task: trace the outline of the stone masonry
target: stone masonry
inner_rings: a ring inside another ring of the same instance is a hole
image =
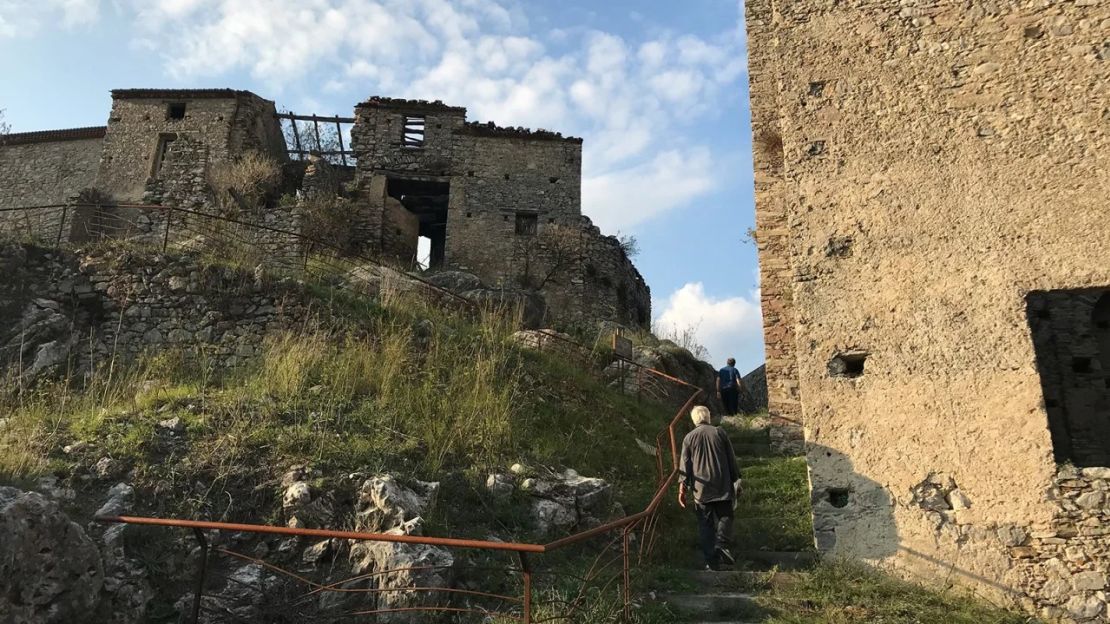
[[[1094,1],[941,2],[924,0],[844,2],[753,0],[746,3],[756,169],[757,236],[761,259],[771,412],[802,423],[811,478],[817,546],[826,552],[882,563],[916,576],[965,582],[1000,600],[1013,600],[1049,619],[1079,622],[1106,621],[1110,541],[1104,440],[1091,433],[1108,430],[1110,357],[1102,355],[1110,311],[1095,301],[1110,284],[1110,229],[1106,225],[1109,173],[1110,4]]]
[[[583,326],[602,319],[645,328],[650,324],[650,291],[617,238],[602,235],[581,212],[581,140],[542,130],[528,130],[467,121],[465,108],[430,102],[374,97],[358,105],[350,142],[357,167],[332,167],[314,155],[301,168],[303,187],[282,185],[289,197],[341,205],[346,215],[342,249],[374,256],[403,268],[415,268],[419,237],[431,242],[430,269],[465,270],[496,289],[537,291],[547,299],[548,322]],[[107,127],[9,135],[0,147],[0,208],[71,201],[80,193],[97,201],[66,213],[0,212],[0,230],[14,230],[33,238],[81,243],[107,238],[140,237],[152,243],[192,234],[183,212],[167,213],[132,206],[153,204],[210,214],[221,213],[213,198],[211,173],[253,151],[283,164],[286,178],[293,176],[274,103],[248,92],[228,89],[125,89],[112,91],[113,103]],[[303,217],[289,202],[270,201],[260,214],[235,214],[270,228],[298,231]],[[302,253],[278,234],[260,242],[265,253]],[[345,184],[323,184],[331,191],[321,194],[322,170],[331,169]]]

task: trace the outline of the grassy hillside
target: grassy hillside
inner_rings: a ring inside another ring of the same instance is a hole
[[[618,486],[624,504],[642,505],[654,484],[654,460],[637,447],[635,439],[651,440],[673,415],[671,408],[626,397],[603,386],[585,366],[558,357],[518,348],[511,339],[513,322],[494,315],[468,320],[401,297],[381,305],[343,291],[316,285],[311,290],[326,312],[314,326],[271,337],[257,359],[232,371],[215,370],[202,351],[163,353],[139,362],[105,361],[88,380],[65,379],[27,392],[0,396],[0,412],[9,415],[0,429],[0,482],[21,483],[51,474],[78,488],[103,491],[104,485],[126,479],[143,493],[151,515],[177,515],[256,522],[276,522],[278,478],[293,464],[311,464],[325,475],[390,471],[412,478],[450,481],[455,487],[445,488],[442,508],[473,509],[475,499],[482,500],[485,475],[517,463],[572,467],[584,475],[604,477]],[[444,514],[453,531],[485,534],[457,514]],[[185,425],[184,434],[174,435],[158,423],[177,418]]]

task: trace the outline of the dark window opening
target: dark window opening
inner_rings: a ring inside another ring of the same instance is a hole
[[[424,146],[425,140],[425,117],[421,116],[411,116],[405,115],[403,121],[403,146],[409,148],[419,148]]]
[[[171,144],[177,138],[177,134],[164,134],[159,136],[158,142],[154,157],[151,176],[158,177],[162,169],[163,165]]]
[[[554,184],[558,182],[560,178],[556,177],[550,177],[549,179],[550,183]]]
[[[1110,334],[1110,288],[1039,291],[1030,293],[1027,298],[1027,314],[1055,458],[1057,462],[1071,462],[1080,467],[1110,466]]]
[[[186,108],[186,103],[182,102],[172,103],[168,104],[166,118],[170,120],[180,120],[185,118]]]
[[[415,240],[410,240],[412,247],[417,249],[417,264],[422,268],[438,268],[446,263],[447,220],[450,191],[450,182],[435,181],[387,176],[386,191],[389,196],[399,201],[406,210],[417,218],[419,224]]]
[[[467,218],[471,218],[472,217],[472,213],[471,212],[467,212],[466,215]]]
[[[503,177],[504,177],[504,180],[510,180],[510,175],[506,173]]]
[[[475,172],[473,171],[468,171],[467,175],[469,176],[467,177],[473,177],[475,176]]]
[[[549,224],[553,224],[557,221],[553,218],[549,218],[548,221]]]
[[[537,231],[538,218],[536,214],[520,213],[516,213],[515,231],[517,235],[535,235]]]
[[[850,498],[850,490],[846,488],[827,488],[827,498],[829,503],[836,508],[843,508],[848,505]]]
[[[831,359],[828,365],[828,369],[830,376],[834,377],[849,378],[856,378],[860,377],[864,374],[865,366],[865,362],[869,354],[864,352],[852,352],[838,354]]]

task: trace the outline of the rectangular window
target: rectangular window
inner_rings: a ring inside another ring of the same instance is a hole
[[[403,146],[409,148],[419,148],[424,146],[425,134],[425,116],[409,116],[404,116],[403,135]]]
[[[177,138],[177,134],[162,134],[159,137],[154,157],[151,176],[158,177],[171,143]]]
[[[537,231],[538,216],[536,214],[518,213],[516,215],[515,231],[517,235],[535,235]]]
[[[1034,291],[1027,296],[1027,313],[1056,462],[1071,462],[1080,467],[1110,466],[1110,289],[1088,289]]]
[[[167,107],[167,120],[180,120],[185,118],[186,107],[186,103],[182,102],[170,103]]]

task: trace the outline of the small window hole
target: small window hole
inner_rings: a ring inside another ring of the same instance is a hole
[[[828,502],[835,508],[843,508],[847,506],[850,500],[849,496],[850,492],[848,488],[828,488],[827,493]]]
[[[833,357],[828,364],[828,369],[830,376],[834,377],[849,378],[858,378],[864,374],[865,366],[865,362],[869,354],[862,352],[852,352],[839,354]]]
[[[186,110],[186,103],[182,102],[168,103],[167,110],[167,119],[172,120],[181,120],[185,118]]]

